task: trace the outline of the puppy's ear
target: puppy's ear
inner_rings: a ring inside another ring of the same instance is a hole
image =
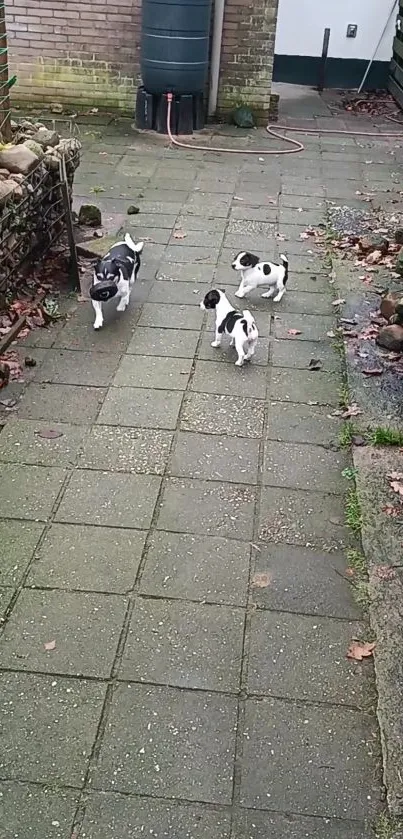
[[[259,261],[259,257],[256,256],[248,252],[247,252],[241,257],[240,262],[244,267],[249,267],[253,268],[257,265]]]
[[[142,241],[140,242],[138,242],[135,246],[135,252],[139,254],[141,254],[143,250],[144,246],[144,242]]]
[[[217,289],[213,289],[206,294],[203,302],[205,309],[214,309],[219,302],[220,298],[220,293]]]

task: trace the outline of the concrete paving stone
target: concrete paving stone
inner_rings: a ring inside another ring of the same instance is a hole
[[[318,196],[300,195],[295,193],[291,193],[283,188],[279,200],[280,208],[299,209],[300,207],[304,210],[320,211],[326,213],[326,202],[323,196]]]
[[[191,390],[201,392],[265,399],[267,384],[266,379],[267,375],[266,370],[259,366],[247,363],[241,368],[231,365],[223,364],[219,362],[196,361],[195,370],[191,383]]]
[[[115,692],[93,783],[93,789],[104,788],[143,795],[219,804],[231,804],[236,715],[236,698],[191,691],[132,684],[119,686]]]
[[[212,178],[209,174],[208,168],[207,171],[200,174],[196,179],[194,188],[197,192],[199,189],[202,193],[219,194],[228,194],[232,196],[237,182],[237,175],[232,176],[234,177]]]
[[[200,191],[191,195],[180,211],[183,215],[214,216],[218,218],[226,218],[231,204],[232,195],[215,195],[213,199],[209,193]]]
[[[132,616],[119,671],[119,679],[167,685],[184,688],[216,691],[239,692],[244,624],[244,610],[235,607],[153,599],[138,598]]]
[[[235,817],[234,823],[237,837],[241,839],[267,839],[268,835],[272,839],[369,839],[371,832],[370,825],[362,821],[322,818],[316,817],[314,818],[288,814],[264,812],[255,810],[242,810]]]
[[[62,468],[14,464],[0,464],[0,509],[6,518],[30,519],[44,522],[50,515],[64,481],[66,473]]]
[[[151,249],[155,243],[156,244],[167,245],[170,239],[171,233],[171,229],[160,226],[147,227],[145,226],[139,229],[136,229],[136,238],[141,240],[141,237],[146,237],[147,241],[147,247]],[[158,215],[154,222],[159,222]]]
[[[141,579],[140,590],[143,594],[154,596],[188,600],[207,601],[232,605],[245,605],[249,571],[249,562],[250,546],[246,543],[218,538],[202,538],[188,534],[182,534],[163,532],[154,532],[148,547],[146,563]]]
[[[145,303],[139,320],[138,325],[144,327],[155,327],[196,330],[200,329],[203,317],[202,311],[197,307],[193,305],[165,305],[162,303]]]
[[[26,419],[48,421],[52,416],[52,423],[64,422],[78,424],[90,424],[94,422],[98,413],[106,393],[104,388],[92,388],[70,385],[46,384],[38,384],[32,382],[28,387],[21,401],[19,408],[19,416]]]
[[[181,413],[180,426],[183,431],[193,431],[210,434],[224,434],[243,437],[261,438],[263,428],[265,404],[263,401],[240,397],[225,395],[197,393],[187,393],[183,404]]]
[[[78,306],[72,316],[66,323],[63,329],[59,331],[54,341],[54,348],[74,350],[82,350],[91,352],[111,354],[119,354],[125,351],[132,336],[133,328],[130,318],[116,312],[116,307],[109,305],[103,306],[104,326],[101,330],[93,330],[94,312],[90,302]]]
[[[175,248],[180,248],[184,246],[188,248],[192,247],[218,249],[222,243],[224,232],[215,230],[211,231],[206,230],[202,231],[187,230],[185,220],[182,228],[177,225],[175,230],[171,236],[169,242],[170,247]],[[183,233],[185,234],[182,240]]]
[[[159,202],[166,207],[170,206],[171,202],[179,202],[182,207],[188,198],[191,184],[187,184],[187,188],[181,190],[177,189],[173,190],[167,185],[165,189],[158,187],[154,181],[154,185],[148,184],[142,191],[145,202]],[[164,213],[170,212],[165,208]],[[140,210],[143,204],[141,200]]]
[[[309,273],[310,276],[317,274],[326,274],[326,270],[324,267],[323,259],[317,254],[307,255],[300,255],[302,254],[295,255],[287,254],[289,258],[290,277],[292,277],[294,269],[297,274],[305,273]],[[293,284],[288,283],[290,289]]]
[[[159,357],[146,355],[142,356],[126,355],[122,359],[115,376],[113,383],[115,387],[130,387],[181,390],[186,390],[191,368],[191,360],[184,358]]]
[[[225,346],[218,348],[212,348],[211,343],[214,338],[214,333],[210,331],[206,333],[203,333],[201,342],[198,351],[198,359],[216,362],[223,362],[231,364],[235,364],[237,356],[235,349]],[[270,349],[270,343],[268,338],[259,338],[253,358],[253,365],[261,365],[266,367],[268,365]]]
[[[206,481],[196,481],[174,478],[168,478],[165,483],[156,529],[177,532],[196,533],[206,536],[221,536],[247,540],[252,538],[254,513],[255,491],[252,487],[242,485],[210,483]]]
[[[243,203],[234,202],[231,208],[229,219],[230,221],[243,220],[247,220],[268,223],[275,223],[278,217],[278,210],[276,206],[272,205],[260,207],[256,206],[243,206]]]
[[[56,520],[62,522],[144,529],[149,528],[160,485],[160,479],[154,475],[121,474],[79,470],[73,474],[56,515]]]
[[[319,371],[307,371],[303,373],[299,370],[284,368],[274,368],[271,378],[270,387],[270,398],[279,401],[287,401],[298,403],[338,406],[339,402],[339,392],[341,381],[337,374]]]
[[[33,555],[43,531],[43,525],[35,522],[23,522],[4,519],[0,521],[0,542],[2,555],[0,566],[0,585],[5,586],[17,586],[19,583]]]
[[[182,173],[178,173],[176,178],[171,178],[160,175],[155,175],[143,190],[145,199],[150,199],[155,195],[158,199],[161,195],[165,197],[168,191],[170,199],[175,197],[178,193],[183,201],[188,197],[190,188],[193,186],[193,178],[189,177],[184,178]]]
[[[137,327],[127,350],[127,354],[158,356],[168,356],[174,358],[193,358],[195,353],[199,337],[199,332],[188,330],[141,327]]]
[[[279,486],[336,493],[342,493],[346,488],[346,479],[342,477],[342,472],[351,462],[345,451],[329,451],[318,445],[271,441],[265,444],[264,450],[263,483],[270,486]]]
[[[138,239],[142,235],[147,235],[146,231],[155,226],[155,215],[152,213],[149,214],[142,212],[137,215],[129,217],[128,222],[129,226],[136,228],[136,236]],[[165,229],[170,230],[174,228],[177,216],[176,214],[158,214],[158,229]],[[137,227],[142,232],[137,231]]]
[[[255,573],[268,575],[269,585],[264,588],[255,587],[252,582],[252,601],[261,608],[294,613],[326,616],[350,620],[357,619],[361,616],[358,608],[353,599],[349,582],[343,578],[346,568],[346,557],[341,553],[327,554],[289,545],[269,545],[261,547],[255,558]]]
[[[215,217],[213,215],[204,217],[185,214],[187,215],[179,215],[175,223],[175,228],[186,231],[215,231],[223,235],[227,222],[225,218]]]
[[[379,802],[379,784],[376,771],[377,747],[376,716],[370,717],[350,709],[298,704],[274,699],[264,699],[247,701],[245,736],[243,740],[243,769],[241,789],[241,802],[243,806],[333,818],[362,820],[373,817]],[[292,754],[292,761],[286,758]]]
[[[0,666],[12,669],[101,678],[109,678],[123,624],[127,603],[121,596],[94,593],[51,591],[32,591],[25,589],[21,593],[2,634],[0,648]],[[55,642],[55,648],[47,652],[45,644]]]
[[[153,216],[161,214],[164,215],[173,215],[177,216],[182,209],[183,203],[177,195],[173,196],[171,193],[171,201],[166,201],[160,200],[156,197],[145,199],[147,200],[141,199],[139,202],[141,214],[149,214]]]
[[[14,589],[10,587],[6,588],[7,587],[0,587],[0,626],[4,616],[14,594]]]
[[[231,209],[238,206],[241,202],[243,207],[254,207],[261,208],[266,207],[271,208],[277,205],[278,201],[278,197],[280,190],[280,178],[271,177],[269,186],[267,190],[252,183],[245,178],[239,181],[236,188],[236,195],[232,197]]]
[[[163,258],[168,262],[175,262],[192,263],[197,262],[216,263],[219,255],[219,245],[209,246],[205,244],[202,246],[188,246],[182,243],[180,244],[172,244],[167,247]]]
[[[309,370],[309,365],[312,360],[320,361],[322,365],[321,372],[339,372],[341,375],[342,365],[342,361],[340,355],[336,353],[329,341],[320,343],[316,342],[302,341],[295,342],[290,340],[273,340],[272,345],[271,358],[274,367],[286,367]]]
[[[264,694],[307,702],[330,703],[359,708],[366,704],[370,685],[373,678],[373,667],[367,662],[359,666],[345,658],[351,639],[365,637],[366,627],[357,622],[341,621],[333,618],[291,614],[276,612],[262,611],[253,613],[251,623],[248,676],[248,689],[251,694]]]
[[[305,228],[311,226],[316,228],[321,223],[323,223],[326,217],[326,207],[324,203],[316,209],[297,208],[293,207],[291,208],[282,202],[282,195],[280,201],[279,221],[283,224],[302,224]]]
[[[199,306],[207,289],[204,279],[201,283],[176,282],[156,281],[153,285],[149,298],[149,302],[154,303],[163,303],[181,306],[182,305]]]
[[[2,722],[2,747],[0,757],[0,770],[3,778],[37,782],[44,784],[79,786],[83,784],[98,726],[107,687],[101,683],[36,674],[4,672],[0,674],[0,715]]]
[[[345,547],[347,536],[344,526],[344,501],[342,497],[330,494],[297,490],[270,488],[264,488],[261,492],[261,501],[259,525],[259,538],[264,542],[282,542],[330,551],[334,551]]]
[[[173,434],[168,432],[146,429],[120,428],[99,425],[94,427],[86,439],[77,464],[82,468],[109,471],[163,474],[168,458]]]
[[[234,236],[242,236],[249,235],[253,237],[266,237],[266,239],[274,234],[276,227],[276,222],[268,223],[257,220],[241,219],[230,219],[227,228],[227,234]]]
[[[215,270],[215,264],[209,263],[195,264],[168,262],[164,262],[156,274],[156,279],[161,281],[205,283],[207,285],[211,283],[213,279]]]
[[[109,391],[98,418],[98,423],[102,425],[163,429],[175,429],[177,422],[183,395],[181,391],[174,391],[138,388],[121,387],[123,388],[112,387]]]
[[[282,190],[287,194],[301,195],[316,197],[319,199],[325,196],[325,192],[324,187],[321,181],[317,179],[309,177],[303,177],[301,178],[284,175],[282,178]]]
[[[240,278],[239,273],[231,268],[231,257],[227,262],[227,264],[219,264],[216,269],[215,276],[213,283],[216,287],[226,290],[227,295],[235,307],[238,307],[243,304],[233,295],[240,283]],[[250,304],[251,297],[245,298],[245,308],[247,300]],[[236,254],[231,253],[232,257]],[[229,290],[226,286],[230,286]]]
[[[0,435],[0,461],[4,462],[32,464],[47,466],[71,466],[75,461],[87,429],[83,426],[60,423],[46,423],[38,421],[11,419],[9,423],[5,426]],[[53,431],[59,433],[60,437],[46,438],[47,431]]]
[[[65,839],[70,835],[80,792],[71,790],[54,790],[36,785],[17,782],[3,781],[0,784],[0,793],[3,825],[5,830],[4,837],[8,839],[15,836],[19,839],[28,839],[36,835],[42,839]]]
[[[225,810],[217,810],[201,804],[175,803],[158,799],[137,796],[133,797],[116,793],[92,793],[86,805],[85,816],[81,836],[85,839],[104,839],[106,831],[110,839],[120,839],[125,834],[132,837],[143,834],[164,837],[175,836],[175,839],[209,839],[213,834],[216,839],[230,839],[230,814]],[[345,839],[361,839],[361,837],[349,837]]]
[[[324,406],[312,406],[303,404],[280,402],[270,402],[268,412],[267,439],[298,443],[308,443],[327,446],[331,444],[337,445],[339,435],[342,425],[342,421],[336,417],[332,417]]]
[[[186,432],[181,430],[177,437],[170,458],[168,473],[173,476],[215,481],[225,481],[239,483],[256,484],[258,476],[259,443],[257,439]]]
[[[36,375],[36,380],[41,382],[61,384],[101,387],[106,386],[110,383],[119,362],[119,355],[103,353],[101,365],[98,353],[54,349],[49,351],[45,360]]]
[[[290,292],[284,296],[280,304],[276,308],[276,312],[280,313],[284,312],[311,315],[328,315],[332,317],[334,311],[330,294],[312,293],[301,292],[290,289]]]
[[[132,530],[124,531],[117,528],[111,528],[62,524],[53,524],[39,548],[35,552],[35,558],[28,575],[26,584],[31,587],[93,591],[124,594],[133,587],[142,555],[146,532]]]
[[[50,348],[53,344],[59,333],[62,330],[63,326],[62,322],[58,320],[54,324],[50,324],[48,327],[31,330],[27,336],[21,342],[25,347],[38,348]]]

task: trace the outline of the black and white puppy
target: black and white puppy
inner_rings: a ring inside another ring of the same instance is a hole
[[[141,263],[140,255],[144,246],[143,241],[135,244],[130,234],[126,234],[124,240],[113,245],[107,254],[98,261],[94,269],[93,280],[90,290],[90,295],[95,314],[94,329],[100,329],[103,325],[103,319],[102,304],[116,297],[118,298],[117,311],[125,311],[129,303],[132,287],[137,277]]]
[[[231,336],[231,346],[235,345],[238,356],[236,366],[242,366],[244,362],[253,356],[258,338],[258,331],[252,314],[246,310],[241,313],[235,310],[222,290],[214,289],[207,293],[199,306],[204,310],[215,310],[216,314],[215,340],[211,343],[211,347],[220,347],[224,332]]]
[[[266,261],[261,261],[259,257],[247,252],[239,252],[232,263],[233,270],[241,271],[241,282],[239,287],[235,294],[238,298],[243,298],[251,291],[260,286],[269,286],[269,290],[261,295],[264,299],[273,297],[273,302],[279,302],[285,293],[288,276],[288,258],[284,255],[280,255],[281,264],[277,264]]]

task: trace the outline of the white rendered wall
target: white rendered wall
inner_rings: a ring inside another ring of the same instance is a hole
[[[279,55],[293,55],[320,56],[322,51],[323,35],[325,27],[331,28],[328,56],[334,58],[367,59],[371,57],[391,9],[393,0],[279,0],[275,47],[275,53]],[[398,5],[397,1],[392,16],[375,58],[379,61],[390,61],[392,54],[392,48]],[[357,38],[346,38],[347,24],[358,24]]]

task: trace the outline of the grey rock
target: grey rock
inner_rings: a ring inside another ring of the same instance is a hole
[[[9,147],[0,151],[0,168],[4,168],[13,173],[19,173],[23,175],[28,175],[37,164],[39,160],[38,155],[30,147],[23,143],[24,144]],[[41,154],[43,150],[39,147]]]
[[[102,218],[100,209],[95,205],[89,204],[85,204],[80,207],[79,216],[79,224],[86,226],[94,227],[98,228],[102,223]]]
[[[401,276],[403,276],[403,249],[402,247],[397,256],[396,261],[395,269],[397,273]]]
[[[403,352],[403,326],[396,324],[390,324],[380,329],[376,339],[377,344],[393,352]]]
[[[32,136],[32,142],[38,143],[42,148],[53,147],[57,146],[60,141],[60,137],[55,131],[49,130],[45,128],[41,128]]]

